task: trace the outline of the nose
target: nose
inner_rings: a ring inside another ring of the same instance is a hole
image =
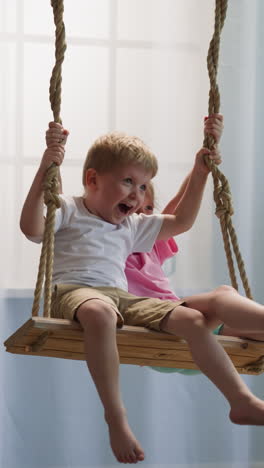
[[[130,197],[131,199],[141,201],[142,199],[142,190],[138,187],[134,186],[130,194]],[[144,194],[143,195],[144,197]]]

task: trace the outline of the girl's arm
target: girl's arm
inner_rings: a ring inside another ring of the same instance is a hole
[[[217,165],[221,163],[221,156],[217,149],[210,151],[205,148],[203,148],[197,153],[194,167],[189,177],[185,191],[177,205],[173,214],[165,214],[161,229],[157,239],[167,239],[187,231],[193,226],[199,211],[209,171],[204,161],[204,155],[207,154]]]
[[[213,114],[204,119],[204,135],[212,135],[214,138],[217,145],[221,137],[223,129],[223,118],[222,114]],[[162,214],[174,214],[178,204],[180,201],[188,185],[192,172],[190,172],[186,177],[183,182],[178,192],[169,202],[165,207],[162,212]]]
[[[214,137],[216,144],[219,143],[223,130],[224,126],[223,125],[223,118],[222,114],[213,114],[208,117],[205,117],[204,122],[204,135],[211,135]],[[190,172],[184,180],[178,192],[169,202],[165,207],[162,212],[164,214],[173,214],[175,211],[188,185],[192,172]]]
[[[179,190],[175,196],[173,197],[165,207],[162,212],[162,214],[173,214],[175,211],[188,185],[191,174],[192,173],[189,173],[184,180]]]

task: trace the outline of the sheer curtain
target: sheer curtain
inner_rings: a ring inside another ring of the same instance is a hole
[[[70,132],[63,172],[64,192],[80,194],[82,163],[89,146],[96,136],[110,130],[117,129],[141,136],[158,156],[160,169],[156,181],[157,198],[160,209],[173,194],[191,167],[195,153],[202,144],[203,117],[207,114],[208,82],[206,67],[206,54],[213,27],[214,0],[65,0],[65,21],[68,46],[63,67],[62,120]],[[46,0],[0,0],[0,51],[1,59],[0,86],[1,124],[0,128],[1,204],[1,253],[2,267],[0,275],[1,331],[2,341],[29,317],[39,255],[39,247],[28,242],[21,234],[18,226],[21,207],[44,148],[44,135],[48,121],[52,119],[48,98],[49,79],[54,60],[54,28],[51,8]],[[103,420],[101,407],[84,363],[50,359],[5,355],[2,347],[0,357],[1,380],[0,395],[0,468],[68,468],[118,466],[108,446],[108,436]],[[132,426],[145,449],[147,456],[142,466],[154,467],[209,468],[256,468],[264,465],[263,428],[237,427],[228,422],[228,408],[222,397],[204,376],[188,377],[176,374],[162,375],[149,369],[132,366],[121,366],[122,389]],[[263,197],[263,173],[262,142],[264,57],[262,45],[264,6],[262,0],[230,0],[222,41],[219,78],[225,124],[225,129],[222,141],[223,169],[231,184],[235,209],[234,219],[253,292],[257,300],[264,302],[262,281],[264,258],[262,244],[264,230],[262,201]],[[172,286],[178,294],[209,289],[228,280],[225,258],[212,200],[212,188],[209,182],[196,226],[192,232],[178,238],[180,251],[175,260],[166,265]],[[262,398],[264,380],[261,376],[256,378],[244,377],[252,389]]]
[[[115,129],[138,135],[146,141],[157,155],[160,163],[160,173],[156,183],[160,207],[172,196],[191,167],[195,152],[202,144],[202,126],[207,107],[208,81],[205,60],[209,39],[212,32],[213,10],[213,0],[205,0],[200,5],[197,1],[125,0],[120,1],[100,0],[65,0],[65,21],[68,46],[63,65],[62,104],[61,113],[64,125],[71,131],[63,170],[64,192],[78,194],[82,191],[81,180],[82,164],[89,146],[99,134]],[[1,174],[2,206],[6,229],[1,232],[2,258],[10,267],[1,274],[1,287],[7,289],[30,289],[34,287],[40,247],[31,244],[19,233],[18,222],[22,204],[45,147],[44,135],[48,123],[52,118],[48,96],[49,80],[54,61],[54,31],[52,10],[47,0],[1,1],[2,11],[1,54],[4,65],[1,71],[1,100],[2,116],[0,153],[1,157]],[[179,264],[193,285],[206,287],[210,278],[210,256],[206,256],[206,267],[202,276],[198,264],[195,270],[188,260],[190,250],[197,252],[194,235],[187,251],[179,255]],[[211,202],[211,194],[206,199],[199,221],[205,242],[210,246],[212,233],[211,214],[207,209]]]

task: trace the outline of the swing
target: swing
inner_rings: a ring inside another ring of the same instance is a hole
[[[32,317],[4,342],[6,351],[17,354],[63,358],[68,359],[85,360],[82,328],[77,322],[64,319],[51,318],[50,314],[51,292],[51,284],[53,265],[54,235],[54,225],[56,208],[60,206],[58,194],[58,169],[54,163],[48,170],[44,184],[44,195],[47,211],[44,235],[32,310]],[[125,326],[117,331],[117,343],[121,363],[166,368],[197,369],[185,340],[162,332],[157,332],[142,327]],[[219,218],[222,232],[232,286],[238,289],[231,249],[230,239],[238,266],[240,275],[247,297],[252,298],[242,258],[239,249],[236,234],[232,224],[231,217],[233,213],[231,195],[227,179],[207,157],[206,162],[212,173],[214,184],[214,198],[216,205],[216,214]],[[228,354],[239,373],[246,374],[261,374],[264,370],[264,343],[234,337],[216,336],[216,338]],[[61,122],[60,115],[61,89],[61,70],[66,48],[63,18],[63,0],[51,0],[56,28],[56,62],[52,72],[50,83],[50,100],[55,122]],[[220,40],[220,34],[223,27],[227,8],[227,0],[216,0],[215,13],[215,29],[209,48],[207,60],[210,84],[208,115],[219,112],[220,104],[220,97],[216,81]],[[39,316],[39,306],[44,276],[45,278],[43,316]],[[213,137],[207,136],[202,145],[211,149],[214,144]]]

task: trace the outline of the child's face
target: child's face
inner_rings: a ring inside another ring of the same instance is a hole
[[[149,192],[147,191],[142,205],[137,211],[138,214],[142,213],[146,215],[150,215],[153,214],[154,208],[154,203],[153,198]]]
[[[106,221],[113,224],[120,224],[126,218],[137,211],[143,203],[147,185],[151,178],[152,174],[146,171],[142,166],[130,164],[126,166],[114,169],[113,171],[101,174],[96,173],[96,187],[93,188],[93,197],[88,196],[86,205],[92,212]]]

